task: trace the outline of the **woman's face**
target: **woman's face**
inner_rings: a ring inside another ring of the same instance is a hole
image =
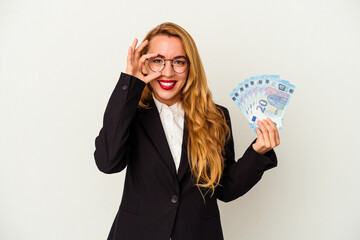
[[[186,81],[188,74],[188,69],[182,73],[175,73],[171,65],[171,61],[165,61],[165,67],[161,72],[161,76],[154,80],[150,82],[150,85],[153,90],[153,94],[157,100],[169,106],[170,106],[178,102],[181,96],[181,91]],[[159,54],[159,57],[166,59],[172,59],[180,57],[186,57],[181,41],[178,37],[171,37],[163,35],[159,35],[152,38],[149,43],[149,48],[147,53],[155,53]],[[146,62],[146,72],[151,71],[148,66],[148,62]]]

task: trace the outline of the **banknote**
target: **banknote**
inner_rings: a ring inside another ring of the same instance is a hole
[[[286,80],[280,79],[280,75],[260,75],[258,76],[253,76],[239,83],[237,87],[231,92],[230,96],[235,103],[249,122],[250,127],[254,129],[258,127],[257,122],[259,120],[270,118],[278,128],[282,130],[284,113],[294,92],[295,86]]]

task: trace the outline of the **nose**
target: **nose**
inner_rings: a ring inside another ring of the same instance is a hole
[[[165,61],[165,65],[163,70],[162,71],[162,75],[165,76],[173,76],[174,74],[174,72],[172,68],[172,64],[171,66],[172,62],[170,61]]]

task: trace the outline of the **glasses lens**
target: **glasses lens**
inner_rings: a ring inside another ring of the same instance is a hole
[[[173,70],[178,73],[182,73],[186,71],[188,67],[188,64],[186,59],[181,58],[179,59],[175,59],[173,62]]]
[[[164,66],[164,59],[160,58],[151,58],[148,60],[150,69],[155,72],[162,71],[162,70]]]

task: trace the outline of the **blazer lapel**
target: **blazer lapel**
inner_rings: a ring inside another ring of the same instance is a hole
[[[147,132],[150,138],[162,157],[171,172],[176,176],[176,170],[174,161],[168,144],[158,111],[153,100],[149,101],[150,109],[139,108],[139,119],[144,128]]]
[[[187,151],[187,144],[188,134],[188,130],[187,125],[185,120],[184,122],[184,128],[182,146],[182,150],[181,154],[180,163],[178,171],[178,182],[180,182],[188,168],[189,168],[188,158]]]

